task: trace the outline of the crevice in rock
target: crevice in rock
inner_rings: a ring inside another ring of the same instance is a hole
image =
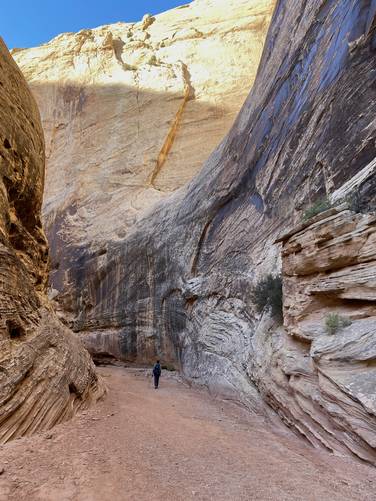
[[[9,336],[12,340],[17,340],[25,336],[26,332],[25,330],[20,324],[13,320],[6,320],[6,325]]]
[[[191,274],[194,278],[197,274],[197,269],[198,263],[200,256],[202,247],[206,237],[208,230],[213,218],[211,218],[205,225],[201,233],[201,234],[196,250],[192,263],[191,270]]]

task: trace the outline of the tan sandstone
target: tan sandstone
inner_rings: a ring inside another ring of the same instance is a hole
[[[53,287],[65,295],[64,306],[77,314],[80,307],[76,298],[75,270],[71,271],[72,261],[76,261],[82,247],[92,254],[99,269],[108,243],[117,241],[125,236],[130,228],[153,204],[189,181],[231,126],[255,78],[275,0],[197,0],[156,16],[146,15],[140,23],[119,23],[77,33],[62,34],[43,46],[25,50],[14,49],[13,55],[27,79],[40,108],[46,139],[47,163],[47,177],[44,201],[44,214],[54,267],[51,278]]]
[[[49,429],[55,424],[68,419],[80,408],[86,407],[103,393],[103,387],[95,372],[90,356],[68,329],[60,323],[47,300],[46,293],[48,274],[48,247],[41,223],[41,209],[44,180],[44,139],[38,111],[24,78],[0,38],[0,254],[0,443],[24,435],[28,435],[37,430]]]
[[[181,369],[187,380],[205,385],[213,393],[242,401],[251,410],[264,414],[267,401],[292,429],[305,436],[313,445],[357,456],[376,464],[373,397],[376,382],[373,319],[372,243],[372,216],[346,216],[328,221],[316,232],[313,219],[299,241],[303,258],[288,258],[294,270],[294,290],[286,289],[286,327],[271,321],[266,311],[260,316],[251,301],[253,284],[266,273],[279,273],[281,246],[274,243],[277,235],[302,221],[304,211],[320,197],[356,190],[366,211],[375,206],[375,176],[369,175],[376,155],[375,140],[376,89],[374,85],[376,3],[365,2],[363,7],[350,0],[279,0],[266,41],[256,81],[232,129],[191,182],[153,207],[152,211],[134,226],[125,238],[107,248],[98,270],[96,255],[79,254],[82,265],[75,276],[85,284],[80,293],[80,312],[76,327],[85,335],[91,330],[93,344],[126,360],[147,361],[157,356]],[[331,309],[351,307],[365,318],[357,320],[352,312],[353,324],[332,338],[323,331],[324,317]],[[312,278],[318,293],[298,296],[299,284]],[[298,307],[311,309],[314,331],[309,331]],[[319,310],[312,300],[326,297],[333,304],[323,303]],[[330,266],[320,277],[316,271],[317,263]],[[354,267],[356,274],[348,276],[346,267]],[[308,277],[304,268],[310,266]]]
[[[367,234],[372,240],[372,216],[343,216],[329,220],[315,231],[317,219],[290,235],[292,244],[301,230],[302,257],[282,256],[290,265],[294,275],[285,274],[286,327],[276,325],[266,311],[260,316],[251,301],[253,284],[266,273],[279,273],[280,245],[274,245],[277,235],[301,221],[303,211],[321,197],[342,194],[354,185],[363,205],[376,208],[376,177],[369,174],[376,157],[375,136],[376,88],[374,84],[376,4],[370,1],[336,0],[278,0],[255,82],[230,132],[191,181],[155,206],[135,224],[120,217],[125,236],[111,237],[103,247],[86,245],[95,238],[95,231],[84,223],[84,215],[94,225],[102,221],[103,240],[112,232],[111,225],[123,205],[123,177],[111,176],[112,182],[118,182],[120,198],[118,205],[104,180],[108,162],[97,166],[97,177],[82,177],[79,186],[83,193],[96,178],[103,193],[82,200],[83,206],[70,206],[65,212],[49,210],[55,232],[50,232],[55,257],[54,287],[66,291],[64,308],[71,311],[76,330],[91,339],[92,347],[123,359],[144,362],[157,357],[180,368],[186,379],[205,385],[213,393],[242,401],[250,410],[265,414],[267,401],[293,430],[303,435],[315,446],[324,446],[338,453],[350,453],[376,464],[374,403],[375,367],[373,316],[372,244],[367,250]],[[83,154],[86,139],[111,159],[112,137],[118,142],[116,126],[102,137],[92,136],[84,121],[85,128],[70,131],[60,145],[60,156],[69,158],[80,134]],[[351,312],[353,323],[337,336],[328,336],[322,328],[325,312],[347,310],[357,304],[359,319]],[[170,139],[175,137],[164,132],[148,174],[155,185],[163,174]],[[85,92],[74,96],[77,86],[67,92],[65,112],[72,123],[85,107]],[[158,22],[145,17],[143,35],[149,41]],[[180,117],[186,94],[181,92],[171,120]],[[35,65],[48,61],[48,45],[39,49],[42,53]],[[150,134],[163,122],[149,114]],[[126,102],[120,98],[108,112],[114,116]],[[74,192],[77,185],[71,170],[66,185]],[[222,66],[219,80],[227,81],[229,64]],[[80,51],[71,63],[86,68]],[[92,115],[91,130],[107,111]],[[64,202],[67,198],[66,189],[55,194]],[[193,6],[175,11],[185,16]],[[290,277],[294,282],[294,291],[288,288]],[[128,179],[130,185],[137,177],[132,174]],[[316,266],[329,266],[321,273]],[[234,10],[226,9],[226,20]],[[233,65],[241,67],[241,56]],[[209,6],[208,1],[194,4]],[[156,189],[146,193],[159,195]],[[123,140],[125,151],[130,143]]]
[[[283,237],[282,262],[284,309],[284,329],[280,329],[269,337],[267,322],[263,321],[256,337],[268,336],[272,354],[259,371],[260,383],[270,403],[288,423],[294,423],[295,427],[313,443],[323,445],[331,450],[349,451],[375,464],[376,436],[376,400],[375,393],[376,369],[375,365],[376,351],[375,339],[376,333],[376,255],[375,251],[376,231],[376,213],[362,214],[350,211],[333,209],[321,214]],[[325,324],[329,315],[337,315],[340,321],[346,319],[346,324],[330,331]]]

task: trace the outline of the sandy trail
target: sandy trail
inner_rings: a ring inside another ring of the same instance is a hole
[[[314,450],[289,434],[275,434],[261,421],[234,404],[210,398],[206,392],[189,388],[173,377],[162,377],[160,389],[156,391],[143,371],[112,367],[100,368],[110,390],[108,396],[94,408],[55,428],[50,432],[12,442],[1,447],[0,462],[0,500],[106,501],[129,500],[285,500],[314,501],[376,500],[376,469]]]

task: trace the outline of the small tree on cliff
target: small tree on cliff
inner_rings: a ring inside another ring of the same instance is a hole
[[[271,314],[277,321],[282,322],[283,318],[283,306],[282,283],[281,276],[273,276],[272,274],[268,274],[259,280],[254,287],[251,293],[251,299],[256,308],[257,312],[262,313],[265,309],[269,310]]]
[[[329,335],[333,335],[352,324],[352,322],[348,317],[344,317],[340,315],[337,313],[329,313],[325,318],[325,325],[326,331]]]

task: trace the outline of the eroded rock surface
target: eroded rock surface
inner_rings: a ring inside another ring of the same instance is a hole
[[[309,225],[305,224],[283,238],[282,262],[284,297],[284,328],[278,329],[264,318],[258,327],[254,339],[255,346],[252,370],[263,395],[285,420],[316,444],[322,444],[331,450],[351,451],[360,457],[375,463],[376,455],[376,400],[375,396],[376,372],[375,368],[376,352],[376,256],[375,252],[376,230],[376,215],[332,210],[319,216]],[[330,315],[337,315],[338,327],[332,331],[325,325]]]
[[[44,148],[43,133],[37,107],[24,79],[0,38],[0,254],[0,442],[50,427],[72,416],[77,409],[88,405],[103,393],[103,387],[97,377],[89,355],[69,330],[60,323],[46,299],[46,289],[48,277],[48,247],[41,223],[41,209],[44,180]]]
[[[85,278],[88,271],[101,269],[108,249],[125,237],[129,230],[152,205],[183,185],[195,175],[212,150],[229,130],[254,80],[275,0],[197,0],[191,3],[156,16],[146,15],[140,23],[122,23],[61,35],[39,48],[13,51],[13,55],[29,82],[40,109],[46,137],[47,165],[47,178],[43,213],[52,256],[51,282],[64,308],[64,319],[70,311],[73,320],[85,305],[80,289],[90,287]],[[114,321],[110,313],[107,322],[109,327]]]
[[[352,384],[356,355],[346,356],[346,347],[334,346],[335,356],[341,358],[330,369],[327,361],[331,340],[322,334],[317,345],[321,355],[310,355],[310,341],[279,328],[265,316],[260,319],[251,305],[250,292],[256,279],[265,273],[279,271],[280,244],[273,243],[279,233],[301,221],[303,209],[319,196],[335,192],[369,166],[376,156],[374,118],[376,109],[375,24],[376,4],[370,1],[340,0],[278,0],[255,85],[232,129],[198,174],[187,186],[160,203],[133,228],[126,238],[108,248],[98,273],[95,259],[82,268],[81,312],[76,322],[77,329],[91,331],[87,338],[92,346],[100,345],[102,350],[108,340],[108,350],[125,359],[148,361],[157,355],[180,366],[187,378],[207,385],[211,389],[239,399],[253,409],[264,413],[263,396],[292,427],[302,433],[315,445],[322,444],[339,451],[348,451],[374,462],[374,418],[371,393],[366,393],[361,404],[345,385]],[[374,383],[373,356],[364,361],[364,354],[358,357],[364,382],[369,377],[368,392]],[[346,335],[353,336],[354,352],[359,348],[360,324],[355,325]],[[291,362],[294,373],[308,374],[305,378],[291,377],[287,368]],[[339,236],[337,243],[353,256],[353,250]],[[348,432],[337,423],[341,421],[350,423]],[[368,192],[373,190],[370,178],[365,176]],[[278,369],[281,352],[285,369]],[[323,368],[315,374],[314,363]],[[350,383],[343,379],[347,373]]]
[[[153,207],[127,234],[97,253],[82,249],[76,254],[78,271],[70,276],[72,287],[80,291],[75,324],[92,348],[111,353],[126,360],[150,361],[157,355],[181,368],[186,377],[242,401],[257,412],[265,412],[263,399],[268,401],[291,427],[303,434],[315,445],[322,444],[333,450],[351,453],[375,463],[375,445],[373,324],[373,282],[364,275],[364,262],[358,264],[353,254],[358,245],[345,243],[372,233],[372,216],[345,215],[342,223],[335,219],[324,224],[335,225],[333,237],[323,241],[324,254],[317,243],[308,262],[316,279],[315,292],[287,298],[286,328],[276,326],[266,314],[259,318],[251,305],[250,291],[257,278],[280,267],[281,244],[274,242],[278,234],[301,221],[303,209],[319,196],[338,192],[372,164],[376,156],[374,119],[376,110],[375,24],[376,4],[370,0],[278,0],[255,84],[230,132],[190,183]],[[322,330],[322,314],[310,300],[324,297],[327,292],[335,308],[349,308],[348,300],[353,301],[362,318],[353,317],[353,324],[337,337],[328,337]],[[374,199],[373,179],[365,176],[366,185],[357,183],[361,192]],[[304,270],[293,260],[294,284],[304,284]],[[328,269],[331,282],[320,276],[317,262]],[[305,317],[304,304],[309,304],[314,318]],[[356,276],[346,274],[346,266],[356,266]],[[77,220],[75,209],[68,213],[73,226]],[[343,249],[332,253],[325,246],[336,248],[335,242]],[[303,232],[302,240],[309,254],[309,242]],[[338,263],[338,270],[331,269],[333,257]],[[290,278],[286,271],[287,289]]]

